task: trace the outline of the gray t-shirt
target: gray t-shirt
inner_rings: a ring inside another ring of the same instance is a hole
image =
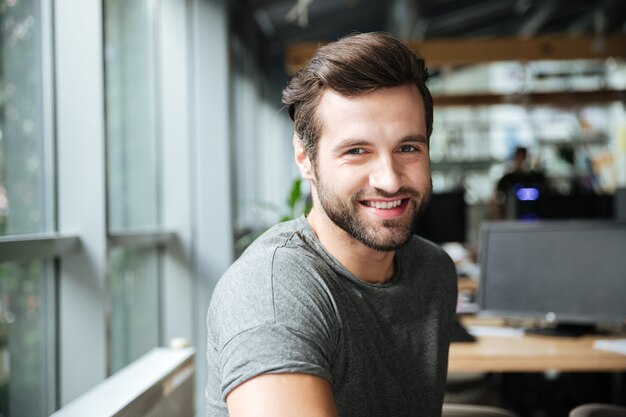
[[[395,254],[395,275],[382,285],[369,284],[353,275],[325,250],[305,218],[276,225],[253,243],[222,277],[214,290],[208,314],[208,339],[207,343],[208,379],[206,391],[209,417],[228,416],[224,399],[233,388],[255,376],[266,373],[308,373],[324,377],[330,382],[340,417],[365,417],[440,416],[446,378],[450,328],[454,319],[457,289],[455,268],[449,257],[437,246],[416,236]]]

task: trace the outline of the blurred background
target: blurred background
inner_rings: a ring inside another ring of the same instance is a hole
[[[305,209],[309,187],[299,182],[291,150],[292,125],[279,99],[282,88],[319,45],[353,32],[388,31],[411,43],[427,58],[435,107],[431,154],[434,194],[432,206],[417,232],[445,246],[469,266],[466,275],[476,278],[481,224],[494,220],[616,219],[616,197],[626,186],[626,1],[615,0],[0,0],[0,416],[47,416],[152,349],[181,339],[196,349],[196,415],[203,415],[205,316],[214,283],[253,238],[275,222],[300,215]]]

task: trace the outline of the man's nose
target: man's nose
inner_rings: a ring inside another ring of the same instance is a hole
[[[401,172],[400,174],[398,163],[394,161],[392,157],[385,157],[379,159],[375,165],[370,175],[370,186],[388,193],[395,193],[402,187],[401,178]]]

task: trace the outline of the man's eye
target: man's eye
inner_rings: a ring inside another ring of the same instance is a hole
[[[415,152],[418,150],[415,146],[411,145],[404,145],[400,147],[400,152],[406,153]]]
[[[361,148],[353,148],[355,149],[350,149],[345,153],[348,155],[359,155],[365,153],[365,150]]]

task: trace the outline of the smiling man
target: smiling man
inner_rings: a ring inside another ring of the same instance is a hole
[[[209,416],[387,417],[440,416],[445,386],[450,328],[455,315],[456,279],[454,265],[440,248],[414,235],[415,227],[431,195],[429,140],[432,129],[432,99],[426,84],[428,74],[423,60],[400,41],[388,35],[375,33],[350,36],[321,48],[285,89],[282,96],[296,127],[293,141],[295,160],[303,177],[310,182],[314,207],[308,216],[276,225],[256,241],[224,275],[214,291],[208,316],[208,370],[207,399]]]

